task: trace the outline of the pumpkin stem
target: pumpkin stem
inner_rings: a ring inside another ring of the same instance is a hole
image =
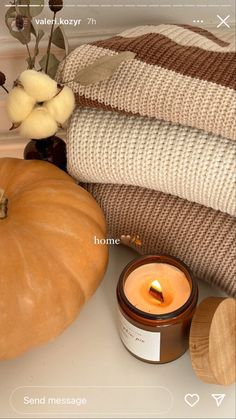
[[[0,188],[0,219],[3,219],[7,217],[7,206],[8,200],[6,196],[5,197],[5,192],[4,190]]]

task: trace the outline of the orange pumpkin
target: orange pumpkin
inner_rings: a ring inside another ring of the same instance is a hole
[[[94,236],[104,240],[106,236],[106,226],[102,211],[90,194],[76,184],[72,178],[51,164],[39,161],[27,161],[10,158],[0,158],[0,359],[6,359],[15,357],[32,347],[53,339],[63,331],[77,316],[84,302],[91,296],[98,286],[105,272],[108,256],[108,251],[106,245],[94,245]]]

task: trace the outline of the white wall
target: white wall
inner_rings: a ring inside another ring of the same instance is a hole
[[[74,48],[81,43],[85,43],[97,39],[111,36],[129,27],[146,24],[171,23],[184,23],[193,24],[194,19],[204,20],[201,26],[215,30],[219,22],[219,18],[217,18],[217,14],[224,17],[230,14],[230,26],[235,21],[234,0],[214,0],[206,2],[206,0],[131,0],[124,1],[102,0],[64,0],[64,9],[57,14],[58,18],[69,19],[81,19],[81,25],[76,27],[70,26],[64,26],[64,30],[69,40],[70,47]],[[18,41],[11,37],[5,25],[4,16],[7,9],[7,0],[0,0],[0,70],[6,74],[7,78],[6,86],[10,89],[18,74],[26,67],[25,60],[27,56],[26,47],[21,45]],[[9,137],[9,128],[10,124],[5,112],[4,101],[6,96],[3,90],[0,88],[0,140],[2,147],[6,140],[11,143],[15,140],[17,144],[21,141],[18,137],[17,132],[11,132]],[[52,17],[52,13],[47,6],[40,17]],[[88,18],[92,18],[96,20],[96,24],[88,24]],[[44,26],[39,26],[44,30],[48,32],[50,27]],[[45,50],[46,42],[46,38],[44,44],[41,49],[42,55]],[[232,3],[232,5],[223,8],[219,5]],[[211,4],[215,7],[202,7],[207,4]],[[228,29],[223,27],[220,29],[227,33]],[[185,5],[185,7],[176,7],[180,4]],[[191,4],[200,5],[192,8]],[[90,5],[87,7],[82,7],[86,4]],[[56,49],[57,55],[60,50]],[[68,7],[73,4],[75,7]]]

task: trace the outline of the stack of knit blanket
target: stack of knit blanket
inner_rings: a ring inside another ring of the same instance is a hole
[[[74,90],[78,106],[74,112],[69,126],[67,143],[68,157],[68,170],[95,198],[104,210],[111,235],[116,238],[135,235],[140,236],[140,243],[137,249],[140,253],[168,253],[184,261],[197,277],[211,282],[232,296],[236,296],[235,275],[235,159],[236,137],[236,57],[234,46],[203,29],[184,25],[160,25],[140,27],[126,31],[113,38],[81,46],[72,52],[60,68],[58,81],[67,83]],[[95,62],[97,58],[116,54],[122,51],[133,51],[136,55],[134,60],[123,62],[109,79],[84,87],[75,80],[78,71]]]

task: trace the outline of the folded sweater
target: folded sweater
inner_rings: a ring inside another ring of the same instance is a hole
[[[67,137],[68,169],[69,173],[79,181],[86,182],[124,184],[145,187],[171,194],[215,209],[235,216],[235,158],[236,142],[214,135],[207,134],[200,130],[170,123],[152,118],[123,115],[115,112],[84,108],[77,108],[74,113],[71,120]]]
[[[80,46],[70,53],[66,59],[61,65],[58,75],[58,81],[68,84],[75,91],[77,103],[84,106],[120,111],[130,114],[137,114],[162,119],[171,122],[194,127],[232,139],[236,139],[236,80],[235,76],[236,68],[236,55],[233,45],[221,40],[211,33],[203,29],[184,25],[160,25],[158,26],[144,26],[128,30],[112,38]],[[85,87],[74,81],[77,72],[91,64],[97,59],[105,55],[113,55],[123,51],[132,51],[136,53],[135,60],[123,62],[109,79]]]
[[[197,278],[205,280],[218,287],[230,295],[236,298],[235,259],[235,246],[236,224],[235,218],[203,206],[186,201],[176,197],[148,189],[131,186],[104,184],[86,184],[81,186],[85,187],[94,197],[104,211],[111,237],[118,238],[125,236],[139,236],[141,241],[141,247],[135,247],[137,251],[143,254],[156,254],[165,253],[180,258],[190,267]]]

